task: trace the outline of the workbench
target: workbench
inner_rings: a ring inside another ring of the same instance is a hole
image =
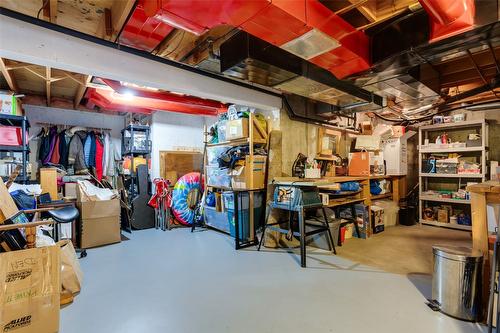
[[[331,199],[325,207],[332,208],[352,204],[361,203],[366,206],[370,207],[374,201],[381,199],[392,199],[395,203],[399,204],[400,199],[406,195],[406,176],[396,176],[382,175],[380,176],[343,176],[325,177],[317,179],[311,179],[292,177],[277,177],[273,179],[273,182],[280,182],[278,183],[290,182],[290,183],[299,181],[303,184],[307,184],[318,187],[320,191],[336,184],[345,182],[354,181],[359,182],[361,186],[361,191],[358,193],[354,193],[351,195],[347,195],[340,198]],[[391,182],[391,192],[379,195],[372,195],[370,192],[370,180],[382,180],[382,178]],[[368,237],[371,236],[371,228],[368,228]],[[369,224],[371,227],[371,214],[369,214]]]
[[[488,293],[488,288],[490,281],[490,260],[488,244],[488,238],[489,234],[488,229],[487,205],[492,204],[500,204],[500,181],[487,181],[485,182],[468,186],[466,190],[470,192],[471,200],[472,234],[472,242],[473,248],[481,251],[484,255],[483,262],[483,309],[487,309]],[[499,217],[496,217],[497,226],[498,228]]]

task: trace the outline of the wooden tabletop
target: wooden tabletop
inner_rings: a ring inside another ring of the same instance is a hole
[[[467,191],[477,193],[500,193],[500,181],[487,181],[485,182],[468,186],[467,187]]]

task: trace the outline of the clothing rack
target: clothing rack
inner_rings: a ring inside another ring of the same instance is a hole
[[[76,125],[60,124],[44,122],[37,122],[36,124],[41,126],[42,127],[50,127],[54,126],[59,127],[64,127],[62,128],[69,129],[75,127],[80,127],[85,129],[89,131],[111,131],[111,128],[95,127],[82,126]]]

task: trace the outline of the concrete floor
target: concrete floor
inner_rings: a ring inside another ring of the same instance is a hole
[[[300,268],[297,257],[288,252],[267,250],[258,253],[254,249],[235,251],[230,237],[211,231],[192,233],[185,229],[168,232],[150,230],[134,232],[128,241],[88,251],[88,257],[80,261],[85,275],[81,294],[76,297],[75,302],[62,310],[60,333],[157,333],[287,332],[332,332],[347,333],[351,332],[416,333],[426,332],[467,333],[487,332],[484,326],[460,321],[432,311],[424,304],[430,292],[430,281],[427,275],[399,275],[364,266],[318,250],[311,252],[308,257],[309,269]]]
[[[387,272],[412,275],[417,274],[432,274],[433,266],[433,262],[432,245],[448,245],[472,247],[472,240],[471,233],[459,230],[455,230],[423,225],[406,226],[400,225],[387,228],[384,232],[373,235],[368,241],[363,239],[353,238],[346,240],[343,246],[338,248],[338,254],[342,257],[355,262],[381,269]]]

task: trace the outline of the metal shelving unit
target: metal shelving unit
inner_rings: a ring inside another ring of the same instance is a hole
[[[462,180],[482,182],[486,180],[487,173],[488,135],[488,123],[484,120],[472,120],[454,123],[439,124],[422,126],[419,129],[419,194],[420,207],[419,211],[420,223],[423,224],[469,231],[471,230],[471,226],[438,222],[439,221],[427,220],[423,219],[423,209],[428,202],[438,202],[462,205],[470,205],[470,200],[465,200],[437,197],[421,194],[428,188],[429,182],[445,178],[448,182],[453,181],[458,181],[458,186],[462,185]],[[464,153],[468,156],[474,156],[480,160],[481,170],[481,174],[457,174],[422,173],[422,162],[425,155],[436,154],[449,154],[451,153]],[[473,147],[439,148],[431,148],[423,146],[424,140],[430,137],[429,132],[437,132],[463,130],[474,129],[481,134],[481,146]]]
[[[30,151],[28,144],[27,132],[30,126],[26,116],[19,116],[4,114],[0,114],[0,125],[5,126],[12,126],[21,128],[21,139],[22,145],[14,146],[0,145],[0,152],[21,153],[22,157],[22,171],[16,179],[18,182],[25,183],[27,182],[29,178],[27,174],[28,155]],[[4,176],[4,180],[8,179],[8,176]]]

